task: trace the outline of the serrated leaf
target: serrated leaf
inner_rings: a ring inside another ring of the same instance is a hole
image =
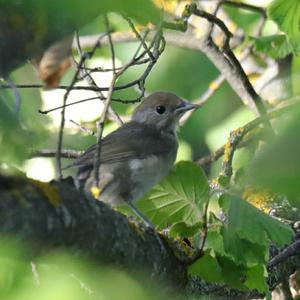
[[[293,46],[295,52],[300,51],[300,1],[296,0],[273,0],[268,8],[268,14],[270,18],[274,20],[282,31],[286,33],[292,46]]]
[[[259,37],[251,37],[250,40],[252,40],[257,51],[265,53],[271,57],[275,59],[283,58],[285,57],[293,51],[293,47],[292,46],[288,40],[286,35],[282,34],[276,34],[278,35],[274,35]]]
[[[202,219],[203,206],[208,198],[209,187],[207,178],[203,170],[199,166],[192,162],[188,162],[182,161],[177,164],[168,177],[155,187],[153,189],[145,198],[138,203],[138,207],[160,228],[167,226],[176,222],[185,222],[190,225],[196,224],[198,222]]]
[[[224,281],[228,284],[234,288],[243,289],[245,288],[244,282],[246,281],[246,273],[248,269],[248,268],[243,265],[239,265],[237,264],[227,256],[221,256],[217,255],[216,257],[219,265],[221,268],[223,273]]]
[[[260,292],[264,293],[268,291],[268,286],[266,280],[267,275],[266,272],[264,265],[260,264],[248,269],[247,272],[247,279],[245,283],[246,286],[250,289],[255,289]]]
[[[236,233],[241,238],[246,239],[256,244],[260,245],[267,246],[270,240],[276,243],[279,247],[290,243],[293,236],[293,231],[289,227],[277,220],[259,210],[244,200],[235,196],[223,195],[220,199],[220,206],[227,212],[228,222],[228,230]]]
[[[213,282],[220,282],[224,281],[223,275],[222,274],[222,270],[218,263],[218,261],[207,252],[204,256],[199,259],[193,264],[190,266],[188,270],[189,274],[196,276],[199,276],[206,281]]]
[[[240,238],[237,233],[229,230],[223,226],[217,230],[213,230],[209,231],[206,242],[206,246],[212,249],[215,254],[226,257],[233,261],[238,265],[242,265],[250,267],[260,263],[266,264],[268,257],[268,248],[259,244],[251,243],[250,241]]]
[[[223,242],[225,254],[231,258],[237,265],[244,265],[250,267],[252,267],[258,264],[266,264],[268,257],[268,246],[264,245],[253,243],[248,240],[240,238],[238,234],[232,230],[224,227],[221,232],[222,232]]]
[[[201,222],[198,222],[192,225],[190,225],[184,222],[179,222],[172,225],[172,226],[169,233],[170,237],[174,237],[172,238],[179,237],[191,237],[201,232],[201,229],[203,225]]]

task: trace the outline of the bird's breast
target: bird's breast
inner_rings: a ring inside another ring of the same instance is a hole
[[[137,200],[140,198],[154,186],[167,176],[174,163],[176,152],[175,155],[161,156],[157,156],[153,155],[146,158],[140,159],[132,159],[129,161],[129,165],[131,177],[132,182],[134,182],[134,187],[131,194],[132,196],[132,201]]]

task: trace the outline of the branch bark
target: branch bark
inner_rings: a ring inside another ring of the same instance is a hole
[[[179,251],[172,240],[162,237],[164,245],[163,250],[155,234],[136,222],[131,221],[102,202],[87,199],[78,191],[74,188],[71,180],[67,179],[61,182],[44,183],[24,178],[0,176],[0,234],[9,235],[16,238],[30,249],[29,258],[31,259],[43,252],[55,249],[67,249],[77,255],[83,255],[91,258],[98,264],[108,264],[123,268],[130,272],[140,270],[151,278],[162,283],[168,289],[177,289],[186,294],[192,296],[208,295],[216,299],[248,299],[262,295],[254,291],[241,291],[230,289],[225,284],[207,283],[199,278],[188,277],[187,272],[188,265],[183,262],[184,253]],[[299,254],[296,259],[289,257],[275,267],[271,268],[269,285],[274,288],[278,282],[277,274],[282,268],[290,270],[290,275],[296,267],[300,267]]]
[[[164,240],[165,249],[162,249],[154,233],[135,222],[131,222],[123,215],[115,211],[102,202],[87,199],[73,187],[71,180],[66,180],[59,182],[44,183],[28,179],[18,178],[7,178],[0,175],[0,233],[15,236],[29,248],[33,257],[42,251],[54,248],[63,248],[89,256],[98,263],[105,264],[112,264],[123,267],[129,270],[137,270],[141,269],[157,280],[166,282],[173,286],[182,286],[186,281],[187,277],[186,266],[175,256],[171,246]]]

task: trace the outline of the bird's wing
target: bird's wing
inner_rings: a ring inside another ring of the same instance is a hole
[[[160,133],[155,129],[133,122],[129,122],[107,136],[101,141],[101,163],[117,162],[127,160],[131,158],[138,158],[142,159],[152,155],[157,155],[169,152],[174,148],[176,148],[176,139],[162,138]],[[81,156],[77,159],[73,165],[79,167],[93,165],[95,156],[96,145],[93,145]]]

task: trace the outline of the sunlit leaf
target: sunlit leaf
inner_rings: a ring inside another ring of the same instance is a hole
[[[293,51],[293,49],[287,38],[287,36],[283,34],[277,34],[279,35],[263,36],[264,37],[251,38],[254,42],[255,47],[257,51],[263,52],[271,57],[276,59],[285,57]]]
[[[300,2],[297,0],[273,0],[268,8],[268,13],[269,17],[275,21],[278,25],[280,29],[288,35],[290,43],[293,47],[295,52],[298,52],[300,49]]]
[[[203,206],[206,200],[207,200],[209,188],[207,179],[205,174],[201,168],[192,162],[179,162],[175,167],[168,177],[155,187],[145,199],[139,202],[139,206],[150,219],[159,227],[164,227],[174,223],[183,221],[190,225],[198,223],[202,218]]]

